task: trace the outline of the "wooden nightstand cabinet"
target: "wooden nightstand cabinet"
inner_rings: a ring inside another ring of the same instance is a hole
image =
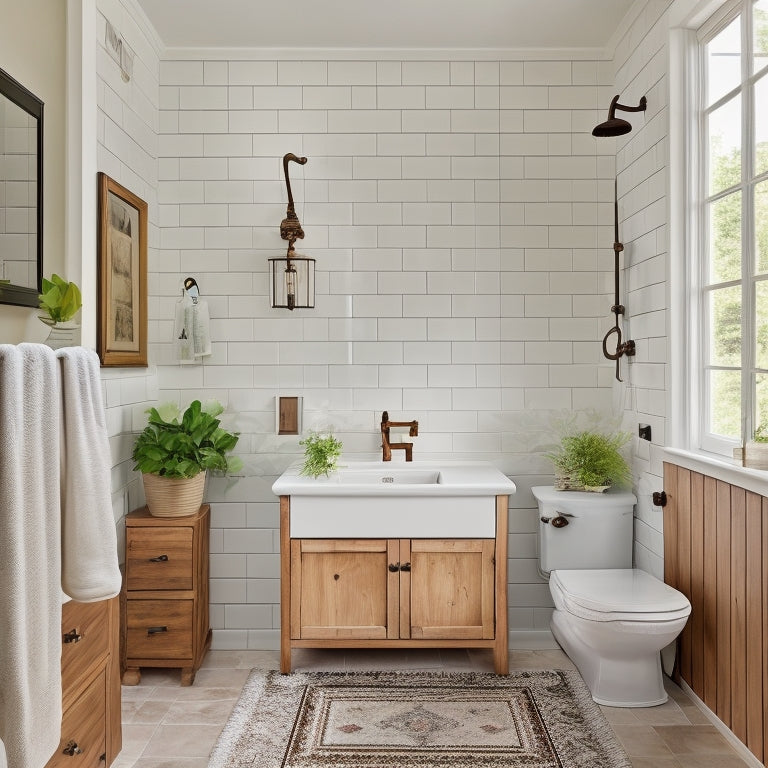
[[[60,743],[45,768],[61,768],[75,764],[80,768],[103,768],[112,764],[122,747],[120,678],[119,670],[119,601],[116,597],[108,600],[89,603],[70,601],[62,605],[62,652],[61,656],[63,707]]]
[[[140,667],[181,667],[181,685],[191,685],[211,642],[211,631],[209,623],[209,545],[210,507],[205,503],[195,515],[173,518],[152,517],[146,507],[126,515],[125,639],[126,667],[122,681],[124,685],[134,685],[140,682]]]

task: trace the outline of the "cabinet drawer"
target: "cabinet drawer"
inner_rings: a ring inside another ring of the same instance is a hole
[[[191,590],[193,586],[193,529],[189,527],[161,527],[141,528],[129,526],[126,529],[126,582],[128,590]]]
[[[79,768],[103,768],[104,764],[101,758],[106,753],[106,673],[103,669],[77,700],[63,712],[62,722],[61,739],[56,751],[47,764],[45,768],[61,768],[75,766]],[[73,754],[67,754],[64,750],[73,749]],[[75,748],[81,752],[74,752]]]
[[[127,646],[129,659],[167,659],[192,658],[193,621],[193,600],[133,600],[129,599],[127,603]]]
[[[71,695],[76,685],[93,667],[94,662],[107,654],[109,645],[107,612],[108,608],[107,602],[82,603],[70,600],[62,606],[62,686],[64,693],[64,707],[68,707],[67,697]]]

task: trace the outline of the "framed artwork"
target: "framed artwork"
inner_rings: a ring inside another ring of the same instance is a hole
[[[98,173],[98,296],[97,347],[102,367],[119,366],[147,366],[147,203],[103,173]]]

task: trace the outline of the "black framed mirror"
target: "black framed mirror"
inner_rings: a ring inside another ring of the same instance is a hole
[[[43,102],[0,68],[0,303],[34,307],[38,306],[38,295],[41,291],[43,235]]]

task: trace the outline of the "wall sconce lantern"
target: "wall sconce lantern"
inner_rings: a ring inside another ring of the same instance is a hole
[[[270,280],[270,300],[272,308],[285,308],[290,310],[304,308],[314,308],[315,296],[315,259],[296,253],[294,246],[295,240],[304,238],[304,232],[296,214],[291,189],[288,168],[288,162],[293,161],[301,165],[306,164],[307,158],[288,153],[283,157],[283,166],[288,196],[288,204],[286,218],[281,222],[280,229],[281,238],[289,242],[285,257],[269,258]]]

